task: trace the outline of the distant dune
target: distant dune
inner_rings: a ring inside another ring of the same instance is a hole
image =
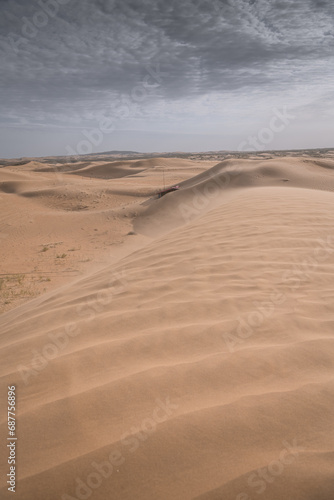
[[[1,378],[3,399],[9,386],[16,384],[18,404],[18,437],[17,500],[67,500],[71,499],[164,500],[331,500],[334,488],[334,157],[329,153],[269,154],[238,157],[151,158],[108,161],[84,160],[54,165],[34,159],[25,164],[7,165],[0,172],[1,221],[3,258],[1,272],[2,313],[0,320]],[[158,199],[157,194],[164,186],[179,186],[178,190]],[[6,414],[2,412],[1,429],[2,443],[6,443],[7,427]],[[2,446],[0,469],[7,471],[7,450]],[[2,474],[0,498],[11,498]]]

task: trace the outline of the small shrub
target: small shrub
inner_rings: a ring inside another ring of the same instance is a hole
[[[62,259],[66,257],[68,255],[64,253],[60,255],[57,255],[57,258]]]

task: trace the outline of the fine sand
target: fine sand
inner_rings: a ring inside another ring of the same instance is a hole
[[[13,498],[6,485],[8,467],[6,400],[7,386],[16,385],[17,407],[17,469],[16,498],[20,500],[135,500],[332,500],[334,490],[334,159],[303,155],[265,158],[253,154],[251,159],[230,158],[221,162],[174,158],[158,158],[109,162],[93,161],[55,166],[35,161],[0,169],[1,235],[1,296],[3,313],[0,317],[1,381],[1,467],[0,499]],[[158,199],[155,193],[164,186],[179,185],[179,190]]]

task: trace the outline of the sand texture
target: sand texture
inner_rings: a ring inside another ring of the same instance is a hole
[[[17,500],[67,500],[71,499],[114,500],[331,500],[334,493],[334,159],[308,156],[264,157],[253,155],[251,159],[230,158],[220,161],[172,158],[85,162],[55,166],[36,161],[0,168],[2,311],[0,318],[1,398],[6,405],[7,385],[17,385]],[[1,471],[8,472],[6,407],[1,413]],[[181,188],[159,199],[156,194],[163,184]],[[12,498],[2,473],[0,499]]]

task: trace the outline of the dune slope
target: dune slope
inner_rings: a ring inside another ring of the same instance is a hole
[[[3,314],[0,319],[1,381],[4,395],[7,385],[16,384],[18,397],[18,440],[19,460],[17,498],[27,500],[108,499],[148,499],[249,500],[260,497],[270,500],[330,500],[334,490],[334,234],[334,174],[331,162],[292,159],[281,160],[224,162],[180,184],[180,190],[159,199],[151,199],[134,223],[136,231],[152,237],[148,243],[101,270]],[[10,498],[2,477],[0,498]],[[1,470],[6,470],[6,450],[1,449]],[[2,413],[1,434],[4,443],[7,425]]]

